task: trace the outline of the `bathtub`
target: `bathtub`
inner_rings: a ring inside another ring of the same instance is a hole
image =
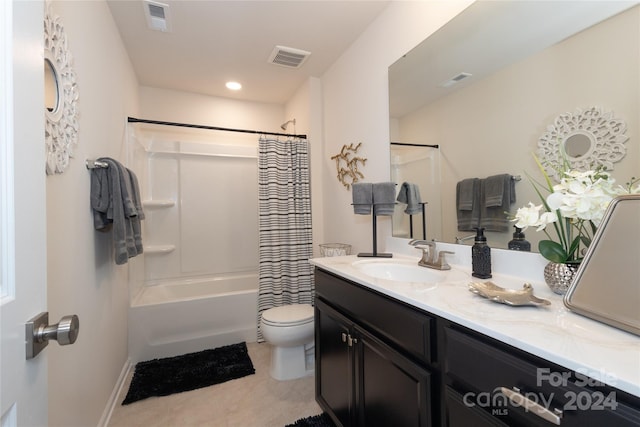
[[[129,353],[132,363],[158,358],[178,355],[231,344],[243,341],[256,342],[258,277],[257,273],[242,273],[212,277],[192,279],[184,279],[143,286],[131,303],[129,314]]]

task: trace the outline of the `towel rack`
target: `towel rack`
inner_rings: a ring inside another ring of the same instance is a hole
[[[363,253],[365,252],[358,253],[357,257],[370,257],[389,258],[393,257],[393,253],[381,253],[377,251],[377,216],[373,208],[376,204],[375,203],[357,204],[351,204],[354,205],[368,205],[372,206],[372,248],[372,252],[368,253]],[[380,204],[386,204],[385,202]]]
[[[519,181],[521,180],[521,176],[519,175],[512,175],[511,178],[513,181]]]
[[[104,168],[108,168],[109,166],[107,162],[96,160],[91,160],[87,159],[85,163],[86,164],[86,168],[91,170],[92,169]]]
[[[420,202],[422,213],[422,218],[423,240],[426,240],[426,220],[425,205],[429,203],[427,202]],[[409,234],[411,239],[415,238],[414,237],[413,234],[413,214],[409,214],[409,223],[410,229]]]

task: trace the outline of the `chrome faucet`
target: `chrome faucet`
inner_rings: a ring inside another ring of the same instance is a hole
[[[436,243],[432,241],[420,240],[411,240],[409,244],[417,248],[422,250],[422,258],[417,264],[421,266],[441,270],[448,270],[452,267],[445,260],[445,254],[454,254],[454,252],[448,251],[441,251],[438,253],[436,249]]]

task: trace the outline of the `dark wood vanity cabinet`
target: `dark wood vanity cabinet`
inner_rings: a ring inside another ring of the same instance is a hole
[[[438,331],[444,338],[444,350],[443,377],[446,403],[445,425],[453,427],[467,427],[472,419],[474,425],[542,427],[557,425],[570,427],[607,426],[625,427],[640,426],[640,403],[637,398],[610,387],[592,378],[560,366],[440,318]]]
[[[424,360],[424,344],[408,343],[422,355],[414,360],[407,352],[399,350],[397,335],[392,341],[385,338],[394,328],[417,327],[416,333],[401,333],[400,336],[421,336],[424,343],[425,333],[430,337],[432,317],[424,316],[423,320],[414,310],[353,284],[321,271],[316,270],[316,281],[315,320],[316,324],[316,398],[321,407],[329,414],[338,426],[380,427],[401,426],[429,427],[434,425],[432,408],[434,396],[432,374]],[[397,325],[380,322],[391,315]],[[378,306],[377,301],[383,303],[389,307]],[[367,308],[367,303],[371,304],[371,309]]]
[[[640,426],[640,399],[474,331],[317,268],[315,275],[316,297],[315,301],[316,399],[338,426],[379,427],[427,426],[472,427],[605,426]]]

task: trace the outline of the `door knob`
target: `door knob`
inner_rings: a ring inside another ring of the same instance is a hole
[[[61,345],[67,345],[72,344],[76,341],[79,331],[79,319],[77,315],[72,315],[64,316],[57,324],[51,325],[48,324],[48,312],[43,312],[31,319],[26,324],[26,358],[31,359],[41,352],[48,344],[51,339],[56,340]]]

